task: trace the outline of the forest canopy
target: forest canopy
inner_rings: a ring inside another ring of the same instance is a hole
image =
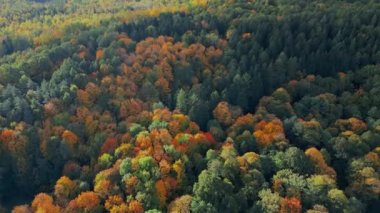
[[[264,212],[309,212],[376,212],[379,207],[380,184],[380,2],[372,0],[313,0],[268,0],[262,1],[232,0],[165,0],[159,1],[125,0],[0,0],[0,212],[26,213],[31,212],[151,212]]]

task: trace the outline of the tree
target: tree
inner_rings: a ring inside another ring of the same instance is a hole
[[[75,146],[77,143],[78,142],[78,138],[75,133],[74,133],[69,130],[65,130],[62,135],[62,138],[71,146]]]
[[[232,212],[238,211],[239,207],[233,191],[234,186],[230,181],[224,180],[220,177],[210,171],[205,170],[199,175],[197,184],[196,182],[193,189],[194,197],[191,204],[191,211],[200,212],[205,210],[213,212],[216,212],[223,209]]]
[[[239,152],[241,154],[246,153],[252,151],[256,151],[257,149],[257,145],[255,137],[250,132],[246,130],[240,135],[238,135],[234,141],[234,144],[236,148]]]
[[[190,213],[190,206],[192,198],[190,195],[184,195],[182,196],[177,198],[169,204],[168,211],[171,212],[186,213]]]
[[[102,59],[102,58],[104,54],[104,50],[101,48],[97,50],[96,53],[96,60],[98,60]]]
[[[241,134],[246,131],[252,132],[254,128],[254,124],[255,120],[254,116],[252,114],[248,113],[248,114],[237,117],[234,123],[228,130],[228,136],[233,138]]]
[[[285,138],[283,126],[281,120],[277,119],[273,119],[272,121],[267,121],[263,120],[256,124],[255,128],[254,135],[260,147],[260,148],[264,148],[270,145],[275,142],[281,142],[286,140]]]
[[[333,179],[334,178],[336,177],[336,173],[335,170],[327,165],[321,152],[315,148],[313,147],[308,149],[305,152],[306,156],[307,156],[311,159],[315,166],[315,168],[317,173],[330,175]]]
[[[325,175],[312,175],[311,177],[307,178],[307,189],[305,199],[303,202],[306,206],[308,205],[312,205],[316,203],[321,203],[325,204],[329,201],[327,195],[330,190],[336,188],[336,182],[331,176]]]
[[[261,211],[265,213],[278,212],[280,208],[281,200],[281,198],[277,192],[274,192],[274,193],[269,189],[264,189],[259,192],[259,196],[260,200],[257,202],[257,206],[259,209]]]
[[[73,196],[75,192],[76,186],[75,182],[71,180],[71,179],[65,176],[62,176],[56,183],[55,187],[54,188],[54,195],[59,199],[69,199]]]
[[[168,196],[168,190],[166,188],[165,184],[163,180],[158,180],[157,182],[156,180],[155,186],[158,198],[160,203],[160,207],[162,208],[166,205],[166,201]]]
[[[48,212],[57,213],[61,212],[61,211],[60,207],[53,204],[53,199],[48,195],[44,193],[39,193],[41,194],[36,195],[32,203],[32,207],[34,211],[39,212]]]
[[[187,95],[185,91],[181,88],[178,92],[177,94],[176,101],[176,108],[180,110],[182,111],[180,112],[187,113],[188,106],[187,99]]]
[[[289,126],[288,129],[292,128],[291,129],[290,133],[290,137],[302,147],[318,146],[324,141],[329,139],[325,132],[323,130],[320,124],[317,120],[313,119],[309,121],[307,121],[300,119],[298,119],[292,123],[292,127]]]
[[[126,211],[127,209],[127,207],[125,203],[124,202],[122,197],[118,195],[114,195],[109,197],[108,198],[104,205],[105,209],[106,209],[111,212],[120,212],[122,209]]]
[[[89,191],[87,192],[83,192],[76,198],[71,202],[74,202],[74,206],[79,208],[86,212],[96,211],[96,209],[98,209],[100,204],[100,200],[97,194],[93,192]]]
[[[301,198],[301,196],[305,190],[306,188],[306,181],[304,177],[304,176],[294,173],[290,170],[288,169],[284,169],[286,170],[281,170],[276,173],[273,177],[273,185],[274,191],[279,193],[279,194],[283,196]]]
[[[352,160],[348,166],[348,170],[349,178],[348,180],[349,184],[347,191],[351,196],[357,197],[364,201],[375,200],[379,198],[380,188],[380,181],[379,177],[374,168],[367,165],[361,158]]]
[[[20,206],[15,206],[12,211],[12,213],[24,213],[31,212],[33,211],[31,207],[27,205],[18,205]],[[3,211],[6,212],[6,210]]]
[[[277,170],[288,169],[290,169],[297,173],[302,174],[307,174],[311,172],[312,170],[312,163],[310,159],[306,156],[304,152],[296,147],[290,147],[284,152],[276,152],[272,158],[276,167]]]
[[[278,88],[280,89],[275,90],[270,97],[265,97],[261,98],[259,105],[259,107],[265,108],[266,111],[270,113],[274,114],[278,117],[284,119],[284,118],[288,118],[294,115],[295,114],[293,109],[290,103],[291,102],[291,98],[287,91],[283,88]]]
[[[315,205],[314,204],[313,209],[311,209],[307,210],[307,213],[326,213],[330,212],[328,210],[325,206],[321,205]]]
[[[142,213],[144,212],[144,208],[143,207],[138,201],[134,200],[131,200],[133,201],[129,202],[128,208],[128,212],[135,213]]]
[[[116,138],[110,137],[111,138],[107,138],[102,146],[100,150],[100,154],[109,153],[107,154],[113,153],[115,149],[116,149],[118,145],[117,140]]]
[[[347,208],[348,206],[349,201],[343,191],[342,191],[338,189],[332,189],[328,192],[328,196],[330,205],[330,209],[331,209],[334,211],[340,211],[343,209]]]
[[[351,131],[346,131],[344,132],[343,132],[337,137],[332,138],[329,142],[332,146],[336,157],[342,159],[349,159],[356,156],[362,156],[369,151],[369,146],[356,134]]]
[[[293,197],[291,198],[286,197],[282,199],[281,202],[280,212],[285,213],[300,213],[302,208],[301,205],[301,203],[299,199]]]
[[[222,124],[226,126],[228,126],[232,124],[233,123],[233,119],[229,104],[226,102],[220,102],[216,107],[213,112],[214,118],[216,119]]]

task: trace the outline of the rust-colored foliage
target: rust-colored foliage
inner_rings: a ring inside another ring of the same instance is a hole
[[[140,148],[141,149],[147,149],[152,147],[152,142],[150,137],[147,133],[146,135],[143,131],[143,133],[138,134],[136,140],[136,146]]]
[[[273,185],[272,187],[275,192],[280,192],[280,191],[282,188],[282,181],[279,179],[274,179],[273,181]]]
[[[69,145],[73,146],[77,144],[78,140],[78,138],[76,134],[69,130],[65,130],[62,135],[62,137]]]
[[[126,45],[128,45],[134,41],[127,36],[122,34],[121,34],[118,36],[120,41],[121,41]]]
[[[221,123],[225,125],[231,125],[233,121],[232,115],[229,104],[226,102],[220,102],[216,107],[213,112],[214,117]]]
[[[169,83],[165,78],[162,77],[158,79],[155,83],[155,85],[161,93],[166,94],[168,94],[170,92]]]
[[[92,101],[96,99],[97,97],[101,92],[101,90],[98,85],[94,84],[96,83],[89,82],[86,86],[85,90],[91,97],[91,99]]]
[[[12,211],[12,213],[32,213],[33,211],[33,209],[28,205],[18,205],[20,206],[15,206]]]
[[[87,58],[89,52],[88,49],[83,46],[81,46],[79,52],[78,51],[78,56],[80,59],[84,59]]]
[[[243,33],[242,38],[245,40],[250,39],[252,35],[251,33]]]
[[[2,129],[0,136],[0,140],[5,143],[9,143],[10,141],[11,140],[12,140],[14,133],[14,131],[9,129],[4,129],[3,131]]]
[[[62,174],[66,176],[76,176],[74,175],[79,174],[81,168],[80,167],[76,162],[75,162],[70,161],[65,164],[63,169]]]
[[[41,194],[36,195],[32,203],[32,207],[35,212],[44,212],[55,213],[59,213],[60,211],[60,207],[53,204],[53,198],[48,195],[44,193],[39,193]]]
[[[178,151],[182,153],[190,152],[199,145],[202,144],[209,146],[213,146],[216,142],[212,135],[209,133],[197,133],[194,135],[186,133],[180,133],[175,136],[175,137],[172,142],[172,143],[176,149]]]
[[[160,206],[161,208],[165,206],[166,205],[167,195],[168,197],[168,192],[166,188],[165,184],[163,180],[158,180],[155,184],[155,186],[158,198],[159,198]]]
[[[160,171],[162,176],[165,177],[170,173],[171,167],[171,166],[167,160],[164,159],[159,162]]]
[[[188,151],[189,149],[190,143],[190,139],[192,136],[192,135],[184,133],[180,133],[178,134],[177,134],[172,143],[176,149],[178,151],[184,153]]]
[[[245,115],[243,115],[238,117],[228,130],[228,133],[230,137],[234,137],[238,134],[242,133],[245,130],[252,131],[254,127],[255,119],[253,115],[249,113]]]
[[[380,168],[380,157],[378,153],[372,151],[366,154],[368,155],[365,155],[365,159],[373,164],[376,168]]]
[[[336,173],[334,169],[328,166],[325,161],[322,154],[319,150],[314,147],[311,147],[305,151],[305,154],[310,157],[313,162],[316,166],[318,171],[317,172],[321,174],[325,174],[329,175],[333,178],[337,177],[336,176]]]
[[[287,196],[285,199],[284,197],[281,201],[280,213],[300,213],[302,209],[301,202],[300,200],[294,197],[288,198]]]
[[[77,96],[80,103],[85,106],[90,106],[91,104],[90,96],[88,92],[84,90],[79,89],[77,92]]]
[[[98,49],[96,52],[96,60],[99,60],[103,57],[104,51],[101,47],[101,49]]]
[[[100,150],[100,155],[104,154],[105,153],[113,153],[113,152],[118,146],[117,139],[113,137],[110,137],[109,139],[108,137],[102,146]]]
[[[130,202],[128,206],[128,213],[143,213],[144,211],[143,206],[138,201],[134,200]]]
[[[45,114],[48,116],[52,116],[56,114],[58,110],[57,109],[57,103],[56,105],[55,101],[50,101],[48,102],[43,106]]]
[[[261,147],[265,147],[268,146],[274,142],[277,141],[285,140],[284,130],[283,127],[282,122],[278,119],[274,119],[271,121],[267,121],[263,120],[258,123],[255,127],[254,135],[258,143]]]
[[[128,178],[125,180],[126,190],[127,188],[127,193],[132,193],[134,189],[138,182],[138,178],[136,176],[132,176]]]
[[[97,194],[93,192],[89,191],[90,192],[83,192],[74,200],[77,207],[78,207],[88,212],[90,212],[94,210],[99,206],[100,202],[100,200]]]
[[[171,111],[167,108],[159,108],[152,111],[150,102],[140,97],[142,89],[148,79],[158,93],[159,97],[164,97],[171,92],[174,78],[172,65],[177,63],[181,66],[192,66],[187,62],[191,59],[200,61],[212,76],[216,62],[223,54],[223,50],[213,47],[207,48],[200,44],[192,44],[186,48],[182,43],[175,43],[173,38],[161,36],[157,38],[148,38],[136,44],[135,53],[131,53],[125,48],[116,48],[116,54],[121,58],[120,73],[113,72],[114,68],[108,61],[104,60],[104,49],[100,48],[96,51],[95,59],[99,61],[99,70],[92,70],[88,77],[91,79],[84,88],[76,89],[78,106],[74,115],[64,120],[72,124],[79,124],[85,127],[83,132],[78,130],[81,138],[72,131],[68,130],[66,125],[54,126],[55,120],[54,116],[66,110],[59,108],[60,104],[59,100],[48,102],[44,107],[47,119],[44,123],[44,128],[40,134],[42,139],[40,145],[46,157],[50,149],[58,141],[51,139],[55,136],[62,139],[71,149],[75,148],[75,154],[73,158],[80,158],[82,153],[86,154],[87,149],[92,146],[92,136],[98,137],[98,133],[102,133],[101,140],[105,140],[99,151],[100,155],[115,152],[115,157],[119,158],[113,166],[117,172],[101,171],[96,175],[92,192],[84,192],[71,201],[68,199],[75,196],[76,183],[69,178],[91,177],[91,171],[99,165],[84,166],[71,162],[64,164],[63,175],[57,182],[54,189],[56,202],[65,207],[67,212],[87,212],[96,211],[100,204],[104,202],[108,211],[113,212],[143,212],[142,204],[135,200],[118,197],[120,192],[115,179],[118,175],[121,158],[131,157],[133,170],[137,169],[138,158],[150,156],[158,163],[160,170],[160,180],[156,181],[155,188],[162,208],[166,207],[171,191],[176,189],[184,179],[185,173],[185,161],[178,159],[174,159],[167,153],[166,146],[174,145],[176,151],[191,153],[200,146],[211,146],[217,144],[211,134],[200,132],[199,126],[186,115]],[[127,194],[135,194],[140,182],[139,177],[131,175],[122,180]],[[148,131],[142,131],[135,137],[129,133],[119,134],[119,128],[130,123],[137,123],[143,126]],[[95,105],[103,92],[109,95],[107,104],[111,105],[109,110],[104,110]],[[88,48],[80,47],[77,53],[80,58],[91,59]],[[200,84],[202,77],[202,73],[196,71],[189,84]],[[117,38],[126,45],[130,45],[133,41],[125,35],[118,34]],[[223,121],[229,124],[233,121],[233,113],[228,108],[229,117]],[[158,125],[168,126],[168,128],[149,128],[153,122]],[[87,141],[79,144],[80,139]]]
[[[163,180],[168,191],[175,189],[178,185],[178,180],[177,182],[176,178],[169,176],[164,178],[163,179]]]

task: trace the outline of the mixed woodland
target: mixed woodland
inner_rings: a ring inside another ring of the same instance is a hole
[[[340,213],[377,212],[380,207],[380,3],[376,0],[166,0],[159,1],[139,0],[0,0],[0,212],[27,213],[89,212],[136,213],[147,212],[202,213],[207,212],[320,213],[335,212]]]

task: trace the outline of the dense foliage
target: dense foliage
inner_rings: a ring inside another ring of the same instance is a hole
[[[3,0],[0,15],[0,78],[0,204],[16,213],[29,212],[286,212],[368,212],[379,209],[380,179],[380,5],[377,1],[289,0],[244,1],[236,0],[149,1],[53,0],[49,1]]]

